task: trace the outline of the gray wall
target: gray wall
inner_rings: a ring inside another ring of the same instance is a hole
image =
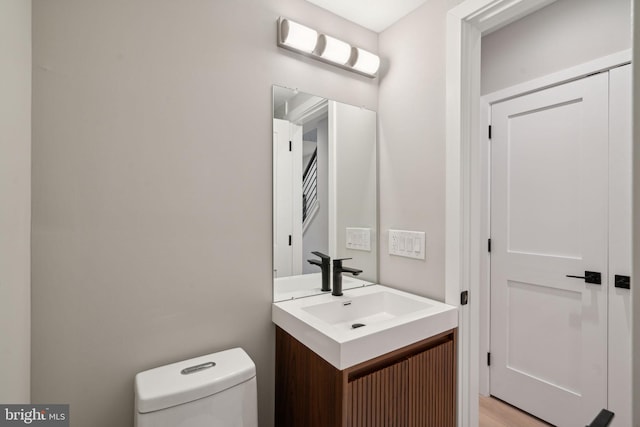
[[[111,0],[34,0],[33,5],[33,274],[32,401],[71,403],[72,427],[127,427],[133,424],[133,379],[136,372],[167,363],[236,346],[244,347],[257,364],[261,427],[273,425],[274,329],[271,322],[272,250],[272,153],[271,84],[276,84],[374,109],[377,104],[377,81],[276,48],[276,19],[281,14],[376,52],[378,36],[300,0]]]
[[[1,0],[0,5],[0,251],[0,403],[30,403],[30,238],[31,124],[31,0]]]
[[[379,91],[379,140],[380,232],[380,282],[444,301],[445,201],[445,70],[446,11],[462,2],[459,0],[431,0],[380,34],[379,53],[389,63],[382,72]],[[388,255],[388,229],[402,229],[426,232],[426,262]]]
[[[558,1],[514,23],[484,37],[482,41],[482,60],[481,92],[485,94],[555,72],[614,53],[631,48],[631,0],[558,0]]]

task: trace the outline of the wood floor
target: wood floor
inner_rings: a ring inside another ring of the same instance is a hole
[[[491,397],[480,396],[479,427],[549,427],[550,425],[498,399]]]

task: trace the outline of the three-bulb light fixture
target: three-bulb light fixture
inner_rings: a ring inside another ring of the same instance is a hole
[[[348,43],[327,35],[321,34],[310,28],[286,18],[280,17],[278,21],[278,45],[282,47],[343,68],[371,77],[375,77],[381,61],[378,56],[361,48],[353,47]]]

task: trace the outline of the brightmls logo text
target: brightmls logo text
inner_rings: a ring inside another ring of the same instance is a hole
[[[5,421],[22,421],[26,424],[30,424],[34,421],[47,421],[47,414],[46,410],[38,411],[34,408],[28,411],[22,409],[19,411],[10,411],[9,408],[5,408]]]
[[[19,426],[59,427],[69,427],[69,405],[0,405],[0,427]]]

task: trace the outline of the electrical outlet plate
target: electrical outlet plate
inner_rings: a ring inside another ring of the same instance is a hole
[[[399,256],[415,259],[420,259],[424,260],[426,257],[426,236],[424,232],[409,231],[401,230],[389,230],[389,254]]]

